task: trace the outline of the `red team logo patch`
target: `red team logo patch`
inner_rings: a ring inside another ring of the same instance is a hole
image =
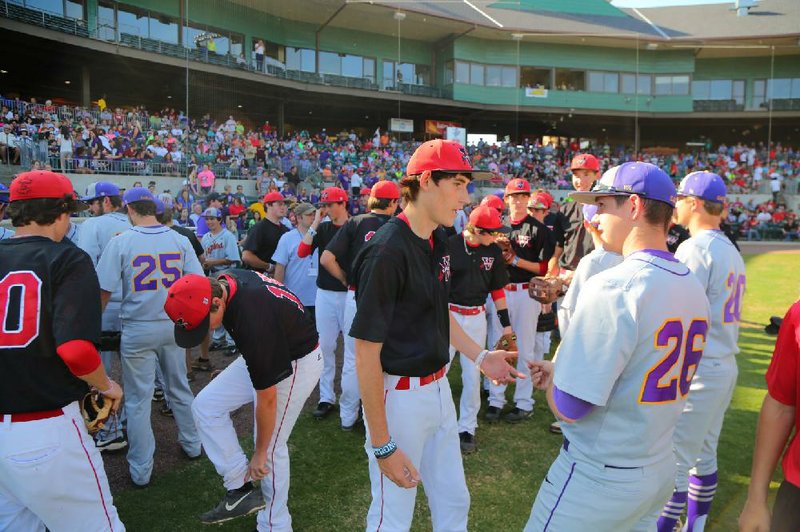
[[[440,264],[440,272],[438,277],[440,282],[449,282],[451,273],[450,264],[450,255],[446,255],[441,258]]]
[[[494,257],[482,257],[482,261],[479,267],[485,271],[490,271],[492,268],[494,261]]]
[[[524,189],[525,187],[525,182],[521,180],[518,180],[516,183],[516,188],[520,190]]]
[[[300,310],[304,310],[304,307],[297,297],[285,288],[283,284],[259,272],[255,272],[266,284],[269,292],[275,297],[289,300],[297,306]]]
[[[374,236],[375,232],[376,231],[369,231],[369,232],[365,234],[364,239],[365,242],[367,242]]]

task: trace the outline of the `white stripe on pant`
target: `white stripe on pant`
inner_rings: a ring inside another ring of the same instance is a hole
[[[458,432],[467,432],[474,435],[477,428],[477,417],[480,407],[480,371],[470,359],[461,354],[460,358],[462,382],[462,389],[459,407]],[[455,312],[451,310],[451,314],[470,338],[480,346],[486,344],[487,322],[485,313],[482,309],[478,314],[466,315]],[[451,363],[456,350],[451,346],[450,351]]]
[[[225,488],[229,490],[241,487],[248,469],[249,460],[241,448],[230,415],[236,409],[255,400],[255,392],[244,358],[240,356],[205,387],[195,399],[192,410],[204,448],[216,471],[222,476]],[[275,428],[268,449],[267,467],[270,473],[260,482],[267,505],[258,515],[258,530],[291,530],[291,518],[287,505],[290,480],[290,468],[287,441],[303,406],[319,380],[323,365],[321,349],[317,349],[292,363],[292,374],[276,385],[277,398]]]
[[[384,374],[386,416],[389,432],[399,447],[409,458],[419,473],[429,504],[434,531],[466,531],[470,499],[465,479],[456,422],[455,409],[447,376],[424,386],[419,386],[419,379],[411,378],[410,390],[395,390],[399,377]],[[417,489],[400,488],[382,475],[373,453],[368,426],[365,447],[368,456],[372,498],[367,517],[367,532],[398,532],[411,530]]]
[[[336,369],[335,351],[338,337],[341,332],[348,333],[344,328],[345,301],[347,296],[347,291],[340,292],[318,289],[315,302],[316,326],[319,336],[319,341],[324,360],[324,366],[320,380],[320,402],[336,403],[336,396],[334,390],[334,381]]]
[[[63,407],[64,415],[46,419],[12,423],[9,416],[0,416],[0,531],[44,531],[45,526],[54,531],[79,532],[112,530],[116,532],[125,530],[114,506],[101,456],[86,430],[77,401]]]
[[[355,362],[355,340],[348,334],[357,310],[354,294],[354,290],[348,290],[345,303],[343,335],[344,347],[344,356],[341,379],[340,416],[342,426],[351,426],[357,420],[360,400],[360,393]]]

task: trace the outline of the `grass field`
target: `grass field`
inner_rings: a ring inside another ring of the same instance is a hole
[[[782,315],[800,293],[797,269],[799,256],[795,254],[763,254],[746,257],[748,280],[740,342],[738,386],[724,425],[719,451],[720,487],[712,509],[711,530],[726,531],[736,530],[736,520],[746,497],[756,421],[765,389],[763,375],[769,363],[775,339],[763,333],[763,326],[771,315]],[[307,412],[298,421],[290,441],[292,481],[289,503],[295,531],[362,531],[370,498],[363,432],[345,433],[340,430],[338,415],[317,423]],[[478,431],[479,452],[464,459],[465,469],[471,496],[470,531],[520,531],[527,519],[536,492],[562,440],[546,431],[552,417],[537,391],[538,404],[532,421],[516,425],[481,425]],[[115,494],[115,502],[128,529],[134,531],[169,531],[202,529],[196,516],[216,505],[223,493],[222,483],[206,459],[154,479],[147,490],[127,490]],[[413,530],[430,530],[431,526],[424,494],[419,493]],[[255,518],[251,516],[220,526],[216,530],[254,530]],[[460,371],[456,367],[449,375],[454,392],[460,393]],[[250,437],[242,438],[250,448]]]

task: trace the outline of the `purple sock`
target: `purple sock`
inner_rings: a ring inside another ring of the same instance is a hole
[[[687,492],[682,492],[674,491],[669,501],[667,502],[657,523],[657,528],[658,532],[673,532],[675,526],[687,503]]]
[[[698,476],[690,475],[689,480],[689,494],[687,516],[687,532],[700,531],[704,529],[706,518],[708,514],[717,488],[718,480],[717,471],[709,475]]]

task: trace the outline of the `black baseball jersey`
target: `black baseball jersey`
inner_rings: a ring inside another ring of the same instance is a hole
[[[194,251],[198,258],[205,252],[197,237],[194,231],[185,227],[178,226],[172,224],[171,229],[186,237],[190,242]]]
[[[320,250],[318,255],[321,256],[324,251],[342,226],[338,226],[329,221],[320,223],[313,238],[311,246],[312,250],[316,249]],[[326,268],[320,266],[318,271],[317,280],[317,286],[321,289],[340,292],[346,291],[347,287],[329,273]],[[340,265],[347,273],[348,269],[340,263]]]
[[[249,231],[246,239],[242,247],[244,251],[249,251],[253,253],[261,260],[267,263],[274,264],[272,258],[281,236],[288,231],[288,228],[281,223],[276,224],[267,219],[263,219],[252,227]]]
[[[508,236],[515,254],[521,259],[537,263],[548,261],[553,255],[556,243],[553,234],[546,226],[530,215],[528,215],[517,223],[510,222],[511,230]],[[536,274],[508,264],[509,279],[511,283],[527,283]]]
[[[318,336],[314,324],[306,317],[305,310],[299,299],[281,283],[260,273],[239,269],[233,269],[222,272],[217,277],[228,278],[230,294],[224,316],[223,323],[245,360],[255,390],[263,390],[276,384],[292,374],[291,362],[310,353],[318,343]]]
[[[569,270],[575,270],[580,259],[594,249],[592,237],[583,226],[583,219],[582,204],[574,201],[563,203],[553,228],[556,235],[563,234],[562,241],[563,252],[559,259],[559,266]]]
[[[392,216],[383,214],[369,213],[353,217],[343,224],[325,249],[334,255],[340,267],[345,271],[349,285],[354,286],[355,282],[351,267],[355,258],[365,243],[369,241],[375,233]]]
[[[674,253],[682,242],[690,238],[689,232],[682,226],[678,224],[672,224],[668,231],[666,241],[669,252]]]
[[[496,244],[471,246],[466,242],[463,233],[449,237],[448,242],[452,275],[449,302],[460,306],[478,306],[484,304],[489,293],[495,290],[502,289],[509,281],[507,269],[502,256],[502,251]]]
[[[401,215],[386,222],[366,244],[356,258],[353,267],[356,289],[357,310],[349,334],[355,338],[383,344],[380,357],[383,370],[392,375],[419,377],[429,375],[439,370],[449,362],[449,322],[448,297],[451,274],[450,257],[444,230],[436,229],[430,239],[422,239],[415,235]]]
[[[80,399],[88,390],[88,384],[73,375],[56,352],[57,346],[73,340],[87,340],[99,346],[101,323],[100,287],[91,259],[84,251],[70,243],[56,242],[44,237],[30,236],[0,241],[0,312],[3,326],[0,332],[0,413],[5,414],[54,410]]]
[[[544,218],[543,223],[552,233],[556,241],[556,245],[563,248],[565,236],[564,237],[563,229],[558,223],[560,212],[548,212]]]

